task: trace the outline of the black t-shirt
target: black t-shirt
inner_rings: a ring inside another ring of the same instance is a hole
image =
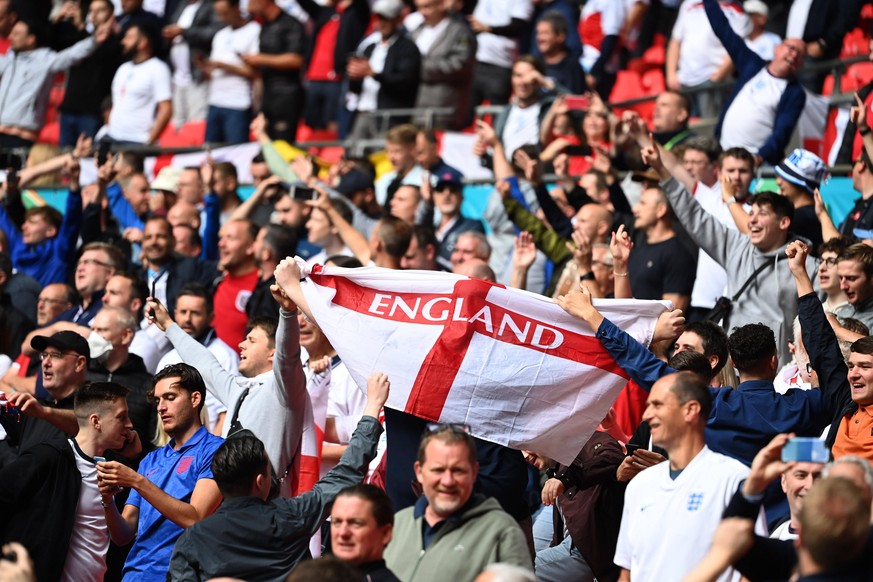
[[[633,296],[638,299],[661,300],[666,293],[690,295],[694,284],[696,269],[696,259],[682,243],[677,236],[654,244],[641,243],[634,247],[629,257],[628,267]]]
[[[873,197],[866,199],[862,198],[857,200],[854,207],[846,217],[840,229],[841,234],[847,236],[853,236],[854,229],[865,230],[873,230]]]
[[[305,54],[305,30],[300,22],[283,11],[274,21],[263,23],[259,38],[259,49],[261,54],[274,55],[293,53],[301,55]],[[297,91],[300,87],[301,79],[299,70],[282,70],[264,67],[261,71],[266,93]]]
[[[822,242],[822,235],[821,224],[815,213],[815,208],[812,204],[798,208],[794,210],[794,217],[791,224],[791,231],[809,240],[812,244],[813,254],[818,255],[817,249]]]

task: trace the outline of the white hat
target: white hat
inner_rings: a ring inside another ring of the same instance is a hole
[[[376,0],[372,8],[372,12],[377,15],[382,16],[388,19],[393,19],[398,17],[402,11],[404,7],[402,0]]]
[[[173,192],[177,191],[183,169],[170,166],[162,168],[149,187],[153,190],[160,190]]]
[[[767,5],[761,0],[746,0],[743,5],[744,11],[748,14],[760,14],[768,17],[769,10]]]

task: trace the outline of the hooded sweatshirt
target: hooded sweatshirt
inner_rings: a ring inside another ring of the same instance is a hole
[[[446,519],[425,550],[423,539],[423,520],[428,498],[422,497],[416,505],[396,513],[393,537],[384,554],[387,566],[397,577],[406,582],[472,582],[488,564],[499,562],[513,564],[532,570],[529,550],[524,535],[515,520],[503,510],[495,499],[476,494],[454,515]]]
[[[679,182],[672,178],[661,184],[674,212],[695,243],[726,270],[728,277],[726,296],[732,298],[763,262],[768,261],[773,262],[773,267],[764,269],[747,288],[734,304],[731,313],[724,323],[725,330],[753,323],[762,323],[772,329],[776,337],[780,366],[789,362],[791,355],[786,346],[792,338],[793,320],[798,310],[796,285],[785,254],[787,243],[800,237],[789,236],[786,242],[776,250],[765,253],[753,245],[747,235],[728,228],[703,208]]]

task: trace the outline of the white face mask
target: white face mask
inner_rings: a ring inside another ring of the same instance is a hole
[[[112,344],[102,336],[95,331],[92,331],[88,338],[88,342],[91,358],[91,359],[101,363],[105,362],[108,358],[109,354],[113,348]]]

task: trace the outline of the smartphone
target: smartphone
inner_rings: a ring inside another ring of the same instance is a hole
[[[105,141],[99,144],[97,156],[97,160],[98,166],[102,166],[108,161],[110,152],[110,143]]]
[[[635,452],[641,448],[640,445],[632,444],[627,444],[625,445],[626,449],[626,456],[632,456]]]
[[[157,302],[156,293],[156,279],[152,281],[151,292],[151,296],[153,301]],[[149,308],[148,313],[150,318],[154,319],[156,314],[154,308]]]
[[[588,96],[582,95],[565,95],[565,101],[567,105],[569,110],[576,110],[587,111],[590,106],[590,100]]]
[[[95,463],[107,462],[106,461],[108,460],[104,457],[100,456],[96,456],[94,457]]]
[[[782,453],[781,458],[783,462],[790,462],[792,461],[801,462],[827,463],[829,459],[829,455],[827,450],[823,441],[815,437],[796,437],[789,440],[782,449]]]
[[[302,186],[291,185],[289,188],[292,198],[303,201],[314,200],[318,198],[318,193],[314,189]]]
[[[591,150],[585,146],[581,145],[571,145],[564,148],[563,152],[569,156],[583,156],[591,154]]]

